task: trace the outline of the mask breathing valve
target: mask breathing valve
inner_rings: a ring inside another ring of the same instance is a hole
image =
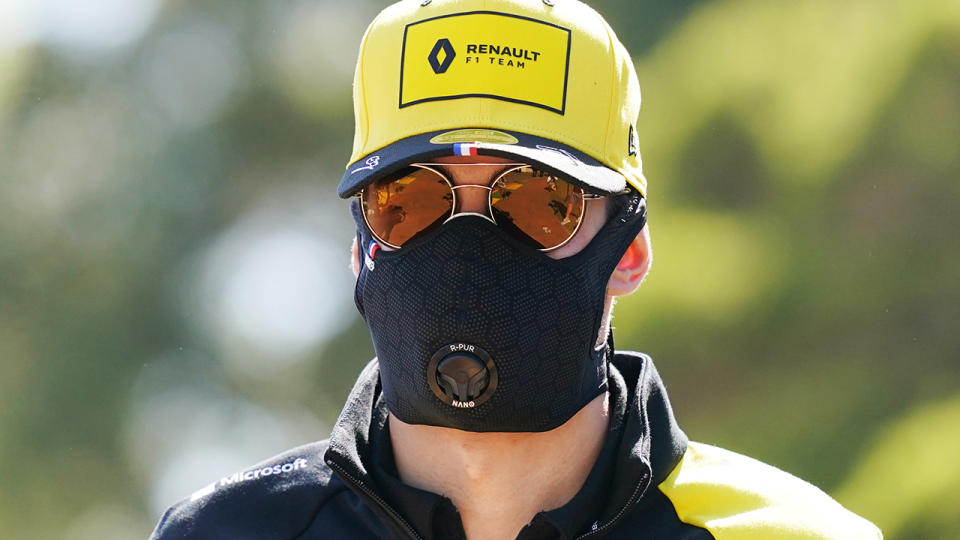
[[[455,408],[467,409],[476,407],[490,398],[496,389],[498,381],[497,369],[490,355],[477,346],[464,343],[453,343],[443,347],[433,355],[427,369],[428,384],[437,398]]]

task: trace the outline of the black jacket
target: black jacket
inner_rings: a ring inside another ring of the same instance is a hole
[[[694,540],[716,538],[803,538],[880,539],[877,528],[846,510],[812,486],[767,465],[710,446],[690,443],[676,424],[664,387],[650,358],[636,353],[617,353],[610,371],[611,424],[601,455],[580,492],[565,507],[537,514],[518,536],[522,539],[626,538]],[[382,538],[445,539],[465,538],[458,514],[449,499],[407,486],[398,481],[392,458],[386,412],[380,398],[378,367],[375,360],[362,372],[328,441],[312,443],[289,451],[253,467],[217,481],[167,510],[150,539],[244,540],[345,538],[354,539]]]

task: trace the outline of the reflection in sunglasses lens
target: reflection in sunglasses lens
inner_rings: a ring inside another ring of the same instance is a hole
[[[495,220],[530,245],[542,249],[554,248],[564,243],[576,232],[583,214],[583,193],[581,189],[564,180],[539,170],[528,168],[522,168],[507,174],[494,185],[491,194],[491,208]]]
[[[445,179],[435,172],[427,169],[411,167],[396,176],[368,187],[362,194],[361,203],[365,219],[369,227],[380,240],[391,247],[398,247],[415,237],[428,232],[440,226],[450,214],[453,203],[453,193]]]

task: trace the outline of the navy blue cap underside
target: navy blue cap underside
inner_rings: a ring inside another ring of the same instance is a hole
[[[538,166],[547,171],[565,178],[591,192],[604,195],[611,195],[624,191],[627,186],[625,178],[619,173],[609,168],[593,158],[571,147],[549,139],[516,132],[497,130],[511,135],[519,141],[516,145],[475,142],[479,154],[502,157]],[[348,167],[338,186],[338,195],[342,198],[353,196],[367,185],[399,170],[411,163],[425,161],[435,158],[454,155],[454,143],[434,144],[430,142],[434,137],[452,130],[442,130],[412,136],[393,143],[360,159]]]

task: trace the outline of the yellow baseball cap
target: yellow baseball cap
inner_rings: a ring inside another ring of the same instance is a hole
[[[636,122],[642,98],[631,58],[606,21],[595,10],[576,0],[403,0],[384,9],[368,27],[361,45],[354,81],[356,128],[352,156],[337,191],[342,198],[352,196],[368,184],[414,162],[450,155],[494,155],[530,163],[567,178],[594,193],[615,194],[630,185],[646,197],[646,183],[637,146]]]

